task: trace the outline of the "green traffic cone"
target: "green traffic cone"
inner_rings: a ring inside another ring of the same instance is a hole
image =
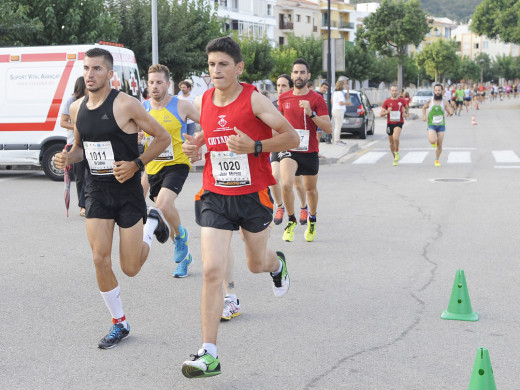
[[[448,309],[441,314],[441,319],[449,320],[478,321],[478,312],[473,312],[470,300],[465,277],[463,270],[457,270],[455,277]]]
[[[496,390],[496,386],[493,371],[491,365],[488,349],[484,348],[479,348],[475,361],[473,370],[468,390]]]

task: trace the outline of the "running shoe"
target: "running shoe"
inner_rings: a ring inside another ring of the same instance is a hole
[[[297,227],[297,222],[295,221],[289,221],[285,229],[282,237],[284,241],[292,242],[294,240],[296,225]]]
[[[165,243],[168,239],[170,235],[170,229],[168,224],[162,212],[159,208],[155,207],[148,207],[148,217],[157,219],[159,223],[158,224],[154,231],[154,234],[160,243]]]
[[[398,161],[394,159],[393,164],[393,166],[397,166],[398,165]]]
[[[190,253],[184,260],[180,262],[173,273],[174,278],[183,278],[187,276],[188,274],[188,269],[190,268],[193,263],[193,259]]]
[[[396,151],[395,154],[394,159],[395,161],[399,161],[400,159],[400,155],[398,151]]]
[[[282,222],[285,209],[284,207],[278,207],[273,221],[275,225],[279,225]]]
[[[180,234],[175,236],[174,243],[175,249],[174,256],[174,260],[177,264],[181,262],[187,258],[189,254],[188,243],[188,231],[181,226],[180,227]]]
[[[304,235],[306,241],[308,242],[312,242],[314,239],[316,235],[316,222],[309,222],[309,223]]]
[[[221,320],[228,321],[232,318],[236,317],[240,315],[241,315],[241,308],[238,297],[236,301],[226,296],[224,300],[224,306],[222,316],[221,315]]]
[[[285,257],[282,252],[277,251],[276,253],[279,259],[282,263],[282,268],[281,272],[276,275],[270,274],[273,280],[273,292],[276,297],[281,297],[287,294],[290,284],[290,280],[289,275],[287,269]]]
[[[439,161],[440,160],[435,160],[434,165],[435,163],[435,167],[440,167],[441,165]]]
[[[433,144],[431,144],[434,149],[436,149],[437,148],[437,144],[435,143]]]
[[[301,208],[300,217],[300,224],[303,225],[307,224],[307,219],[309,214],[308,210],[308,206],[304,207],[306,208]]]
[[[215,376],[221,374],[221,369],[219,359],[214,357],[209,354],[203,349],[198,351],[197,355],[189,355],[194,358],[190,361],[185,361],[182,366],[182,372],[185,377],[190,378],[198,378]]]
[[[117,323],[112,326],[108,334],[98,343],[98,347],[102,349],[108,349],[112,348],[118,344],[122,339],[126,338],[129,334],[130,328],[129,324],[127,324],[128,328],[125,328],[121,323]]]

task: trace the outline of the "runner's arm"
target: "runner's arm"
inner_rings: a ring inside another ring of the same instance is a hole
[[[426,121],[427,120],[426,115],[426,111],[429,106],[430,102],[429,101],[427,102],[423,105],[422,111],[423,117],[423,121]]]
[[[67,152],[65,149],[60,153],[56,154],[55,159],[55,164],[58,169],[64,169],[67,165],[71,164],[76,163],[83,160],[83,150],[80,138],[79,132],[76,126],[76,122],[77,112],[79,108],[81,99],[79,99],[72,103],[70,107],[70,115],[72,122],[74,125],[74,143],[70,151]]]
[[[274,137],[262,140],[262,152],[278,152],[298,147],[300,140],[298,135],[286,118],[281,115],[276,109],[269,99],[257,92],[253,92],[251,96],[251,103],[254,114],[268,126],[279,134]],[[255,147],[255,141],[247,136],[245,137],[241,136],[237,139],[233,136],[230,150],[237,153],[254,153]]]
[[[180,100],[178,101],[179,107],[179,112],[181,112],[185,114],[187,119],[188,118],[197,123],[200,123],[200,114],[197,108],[192,103],[187,101]]]
[[[157,120],[148,114],[140,102],[137,99],[131,98],[123,102],[124,106],[124,109],[131,113],[131,119],[135,122],[138,127],[154,137],[153,141],[139,158],[145,165],[163,152],[171,142],[171,138],[169,134]]]

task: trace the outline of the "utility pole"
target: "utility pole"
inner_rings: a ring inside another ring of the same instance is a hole
[[[152,18],[152,63],[154,64],[158,64],[159,62],[158,49],[158,28],[157,23],[157,0],[152,0],[151,4],[152,8],[151,12]]]

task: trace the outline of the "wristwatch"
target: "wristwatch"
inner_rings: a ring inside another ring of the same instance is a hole
[[[136,158],[136,159],[132,161],[137,165],[139,171],[144,171],[145,167],[141,159],[140,158]]]
[[[316,112],[314,111],[312,111],[312,114],[310,116],[311,119],[315,117],[316,116]]]
[[[260,156],[259,155],[262,151],[262,144],[260,140],[255,140],[255,147],[254,156],[256,157]]]

